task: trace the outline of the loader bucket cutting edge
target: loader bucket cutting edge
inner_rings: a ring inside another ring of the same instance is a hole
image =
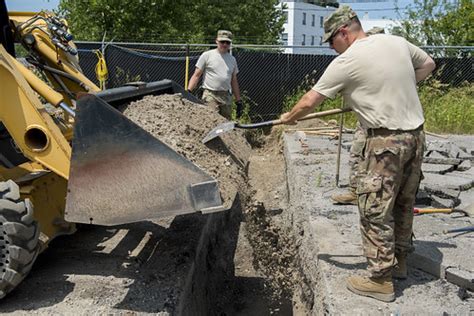
[[[66,220],[71,222],[115,225],[168,216],[190,213],[197,211],[218,210],[222,205],[217,181],[191,162],[157,139],[127,118],[104,101],[93,95],[85,95],[77,103],[72,149],[71,164],[65,215]]]

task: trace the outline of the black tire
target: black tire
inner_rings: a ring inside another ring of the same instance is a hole
[[[19,186],[11,180],[4,182],[0,182],[0,298],[2,298],[16,287],[25,277],[31,269],[40,249],[39,238],[40,231],[38,223],[34,220],[33,213],[33,207],[29,199],[20,200]]]

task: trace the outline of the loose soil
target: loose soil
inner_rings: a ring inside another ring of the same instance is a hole
[[[131,103],[123,110],[123,114],[145,130],[168,145],[174,150],[194,163],[218,180],[224,204],[229,207],[238,191],[242,196],[247,196],[247,185],[245,179],[245,172],[233,158],[221,143],[213,142],[204,145],[201,141],[210,130],[220,124],[226,122],[224,118],[210,108],[187,100],[179,94],[173,95],[147,96],[140,100]],[[242,134],[232,130],[230,134],[234,138],[243,138]]]

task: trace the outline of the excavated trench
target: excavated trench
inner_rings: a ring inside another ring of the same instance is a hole
[[[266,150],[252,150],[243,133],[235,130],[204,145],[200,140],[216,125],[225,122],[224,118],[205,106],[188,101],[179,94],[171,95],[148,96],[121,109],[124,115],[218,180],[226,211],[210,214],[205,217],[198,215],[183,216],[174,220],[178,229],[175,234],[179,239],[180,229],[193,232],[196,241],[188,258],[192,263],[191,272],[186,275],[182,293],[176,295],[173,307],[168,306],[167,310],[174,314],[208,314],[231,315],[262,314],[285,315],[292,314],[293,286],[301,282],[295,244],[288,232],[283,232],[278,224],[281,209],[285,207],[286,200],[283,158],[279,152],[278,142],[273,141]],[[271,157],[270,161],[261,163],[257,157]],[[279,191],[276,205],[274,193]],[[189,238],[188,234],[182,234],[183,238]],[[182,219],[183,225],[178,224]]]

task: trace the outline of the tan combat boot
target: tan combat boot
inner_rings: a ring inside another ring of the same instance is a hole
[[[406,258],[407,258],[406,254],[398,254],[400,255],[396,255],[397,262],[398,262],[396,266],[393,267],[392,272],[392,277],[398,279],[406,279],[407,277],[407,263]]]
[[[357,196],[354,189],[353,191],[352,189],[344,193],[332,195],[331,198],[336,204],[344,204],[357,205]]]
[[[391,276],[380,278],[373,278],[358,276],[350,276],[346,281],[347,288],[354,293],[360,295],[370,297],[386,302],[391,302],[395,300],[395,294]]]

